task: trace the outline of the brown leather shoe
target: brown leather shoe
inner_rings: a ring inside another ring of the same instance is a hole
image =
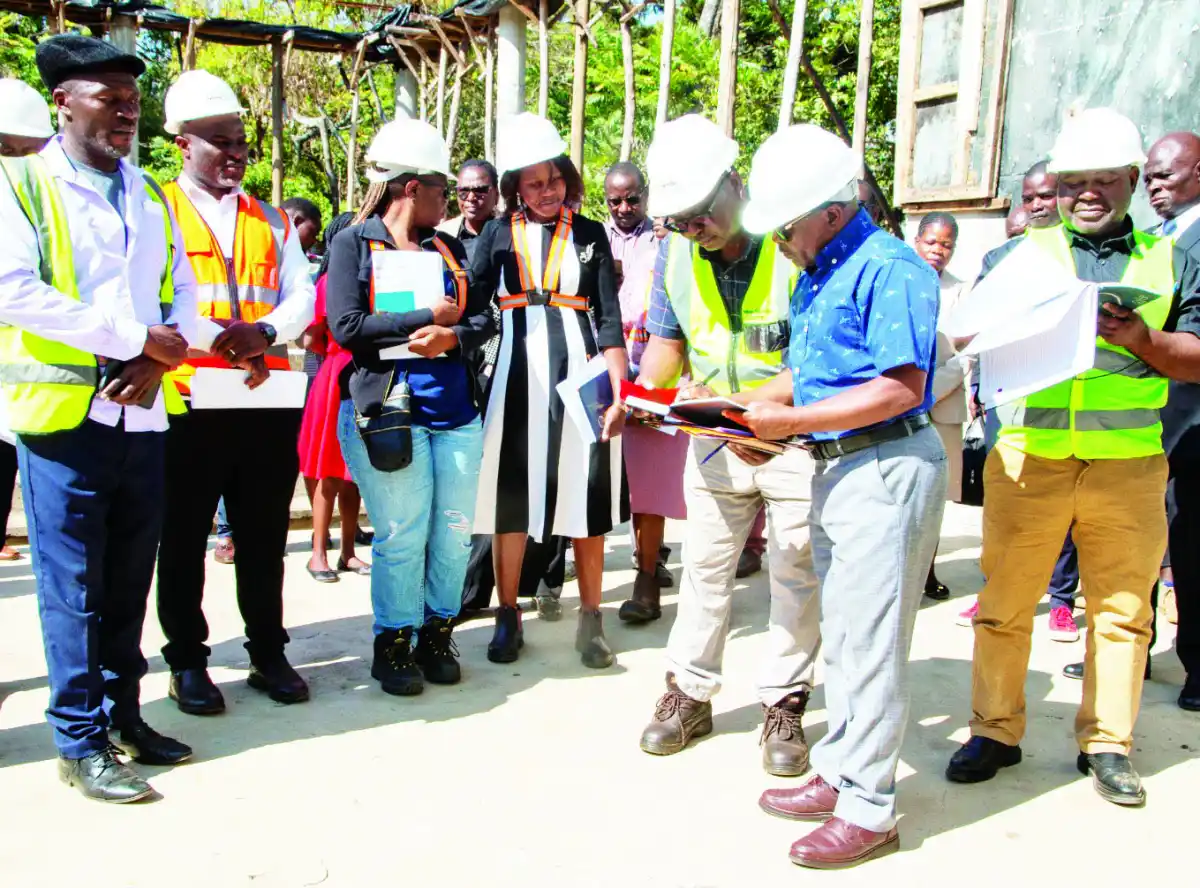
[[[898,831],[895,827],[884,833],[871,831],[835,817],[792,845],[789,857],[792,862],[801,866],[820,869],[839,869],[852,866],[899,851]]]
[[[800,787],[766,790],[761,796],[759,802],[760,808],[771,815],[793,820],[823,822],[833,818],[839,792],[818,775]]]
[[[808,701],[808,694],[804,692],[790,694],[771,707],[763,706],[764,724],[760,742],[763,750],[762,757],[764,770],[773,776],[790,777],[803,775],[809,768],[809,749],[805,739],[801,721]]]
[[[673,675],[668,675],[667,680],[668,691],[658,701],[653,719],[643,732],[640,743],[641,750],[654,755],[671,755],[682,751],[691,740],[711,733],[713,728],[711,703],[698,701],[684,694],[675,684]]]
[[[636,575],[631,598],[622,603],[617,616],[621,621],[635,625],[644,624],[661,618],[661,608],[660,604],[661,586],[653,573],[644,573],[639,570]]]

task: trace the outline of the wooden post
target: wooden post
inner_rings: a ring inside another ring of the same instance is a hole
[[[721,22],[720,67],[717,119],[728,136],[733,137],[735,128],[738,46],[740,19],[740,0],[724,0]]]
[[[571,159],[582,176],[584,167],[584,146],[586,111],[588,57],[589,53],[588,35],[585,29],[590,13],[590,0],[575,0],[576,25],[575,30],[575,49],[573,77],[571,129]]]
[[[446,83],[448,60],[448,55],[446,50],[443,46],[439,54],[438,65],[436,103],[436,128],[444,138],[446,133],[445,126],[445,111]]]
[[[525,108],[526,29],[527,25],[525,15],[520,8],[510,4],[500,10],[498,20],[496,64],[496,115],[498,120],[521,113]]]
[[[422,58],[420,67],[419,90],[419,115],[421,120],[428,121],[429,117],[428,110],[427,88],[428,74],[428,66],[425,60]]]
[[[196,55],[197,51],[196,42],[196,32],[200,22],[196,19],[190,19],[188,23],[188,27],[185,46],[183,54],[183,62],[182,67],[184,71],[194,70],[196,66]]]
[[[625,93],[623,131],[620,153],[620,161],[627,161],[631,158],[636,110],[635,75],[633,49],[632,24],[629,19],[621,20],[621,38]]]
[[[366,40],[359,43],[351,76],[351,91],[352,99],[350,125],[346,149],[347,169],[347,183],[346,194],[347,208],[352,210],[355,206],[358,177],[357,164],[357,134],[359,118],[360,99],[359,82],[366,49]]]
[[[137,18],[125,15],[115,15],[112,20],[108,33],[109,41],[117,48],[126,53],[137,54]],[[129,162],[137,166],[139,153],[138,134],[136,130],[131,149],[127,158]],[[60,17],[63,7],[59,6]]]
[[[494,126],[496,105],[495,98],[495,72],[496,34],[494,28],[489,28],[487,37],[485,61],[484,106],[484,157],[491,163],[495,163],[495,149]]]
[[[858,55],[858,64],[853,133],[853,148],[860,156],[864,156],[867,131],[867,118],[870,70],[872,62],[873,22],[874,14],[874,0],[862,0]]]
[[[463,81],[468,69],[466,65],[460,63],[456,65],[456,76],[452,89],[448,123],[445,138],[451,156],[453,156],[454,143],[458,126],[463,85]]]
[[[656,127],[667,121],[670,88],[676,6],[676,0],[665,0],[664,7],[663,32],[661,42],[658,102],[656,116]]]
[[[548,27],[548,0],[539,0],[538,34],[539,42],[539,81],[538,114],[543,117],[548,117],[549,65]]]
[[[283,85],[283,58],[284,48],[281,40],[275,39],[272,43],[271,102],[272,137],[271,141],[272,171],[271,175],[272,187],[272,204],[278,206],[283,201],[283,106],[284,102]]]
[[[417,117],[418,105],[417,89],[418,90],[417,78],[409,69],[396,67],[395,71],[394,110],[394,119],[410,119]]]
[[[792,123],[799,76],[800,59],[803,49],[807,0],[796,0],[789,44],[783,91],[777,129],[782,130]]]

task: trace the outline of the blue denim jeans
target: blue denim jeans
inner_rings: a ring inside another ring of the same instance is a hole
[[[216,524],[216,536],[221,539],[232,538],[232,529],[227,516],[225,501],[222,496],[218,503],[215,522]]]
[[[361,491],[374,532],[371,586],[375,633],[409,627],[418,628],[431,616],[452,618],[460,612],[464,579],[471,550],[471,535],[483,442],[482,425],[478,418],[457,429],[435,430],[413,425],[413,461],[408,468],[395,472],[380,472],[371,465],[355,423],[352,401],[346,400],[340,405],[338,435],[348,469]]]

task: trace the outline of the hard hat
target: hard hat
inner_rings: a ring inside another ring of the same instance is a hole
[[[662,124],[658,129],[648,151],[646,161],[649,184],[648,210],[651,216],[660,217],[673,215],[695,207],[713,192],[724,174],[732,168],[739,154],[739,145],[713,122],[697,114],[690,114]]]
[[[532,113],[526,112],[502,119],[498,122],[496,155],[498,168],[501,175],[554,159],[567,152],[567,145],[558,131],[550,121]]]
[[[751,233],[766,234],[845,194],[847,200],[852,199],[862,163],[861,157],[836,135],[815,125],[801,124],[788,127],[768,137],[753,157],[748,183],[749,199],[742,216],[743,227]]]
[[[191,70],[183,73],[167,91],[164,103],[165,121],[164,128],[169,134],[178,135],[183,124],[196,120],[229,115],[241,115],[245,113],[232,89],[225,81],[203,70]]]
[[[22,81],[14,79],[2,79],[0,83],[0,134],[33,138],[49,138],[55,134],[47,103],[37,91]]]
[[[1130,119],[1110,108],[1086,109],[1065,123],[1051,151],[1047,169],[1053,173],[1116,169],[1144,165],[1146,161],[1143,139],[1137,127]]]
[[[376,134],[366,154],[367,169],[366,174],[368,181],[375,183],[386,182],[406,173],[424,174],[435,173],[453,178],[450,172],[450,153],[445,141],[435,128],[424,121],[413,119],[398,119],[383,125]]]

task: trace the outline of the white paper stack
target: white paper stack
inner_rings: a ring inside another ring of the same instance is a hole
[[[302,408],[306,402],[307,376],[302,372],[272,370],[269,377],[262,385],[252,390],[245,384],[246,372],[242,370],[207,367],[201,367],[196,369],[191,381],[191,405],[193,409],[239,409]]]

